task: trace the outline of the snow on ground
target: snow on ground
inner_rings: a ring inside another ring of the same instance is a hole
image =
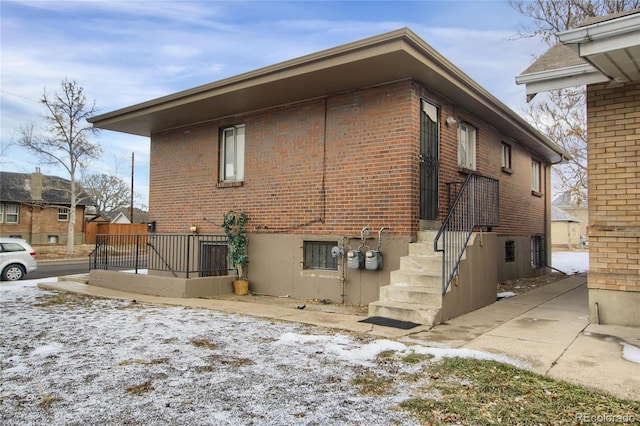
[[[0,422],[5,425],[42,423],[73,425],[98,424],[180,424],[217,425],[254,424],[258,425],[333,424],[365,425],[415,424],[414,420],[397,408],[399,403],[415,396],[438,397],[424,393],[429,383],[428,375],[416,382],[399,380],[402,375],[418,372],[425,364],[417,366],[401,362],[401,357],[412,352],[433,355],[432,363],[448,355],[492,359],[527,367],[505,357],[466,349],[448,349],[406,345],[400,342],[343,334],[298,324],[274,322],[204,310],[92,298],[61,293],[38,289],[35,282],[56,281],[52,279],[0,283]],[[580,252],[555,252],[552,266],[568,273],[587,272],[589,254]],[[362,395],[352,379],[370,374],[395,380],[386,394],[380,396]],[[399,356],[378,361],[377,354],[394,350]],[[625,348],[629,359],[639,357],[633,348]]]
[[[584,252],[552,252],[552,264],[551,266],[567,274],[584,273],[588,272],[589,268],[589,257],[588,250]]]
[[[297,324],[274,322],[207,310],[100,299],[42,290],[35,286],[36,280],[0,284],[0,365],[2,372],[0,387],[0,423],[7,425],[49,423],[71,425],[104,424],[292,425],[301,424],[363,425],[416,424],[414,420],[397,408],[399,403],[414,396],[431,397],[423,388],[429,384],[428,374],[416,382],[401,380],[402,374],[418,372],[425,364],[447,356],[466,356],[515,363],[507,358],[476,351],[408,346],[398,342],[344,334]],[[386,394],[379,396],[362,395],[352,379],[370,374],[395,380]],[[417,366],[401,362],[401,357],[412,352],[434,355],[433,359]],[[395,350],[399,356],[379,362],[376,357],[381,351]]]

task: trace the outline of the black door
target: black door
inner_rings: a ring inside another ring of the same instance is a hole
[[[226,275],[229,273],[227,265],[227,259],[228,249],[227,245],[223,243],[207,242],[201,242],[201,276],[219,276]]]
[[[439,137],[438,114],[438,108],[432,104],[423,100],[421,104],[420,150],[419,163],[420,161],[420,219],[425,220],[438,220],[438,191]]]

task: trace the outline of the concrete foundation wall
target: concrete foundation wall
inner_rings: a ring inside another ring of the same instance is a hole
[[[509,280],[542,275],[547,272],[547,268],[532,268],[531,263],[531,236],[513,236],[505,237],[503,236],[497,237],[497,242],[495,254],[495,259],[498,271],[497,278],[497,282],[501,282]],[[506,241],[514,241],[515,249],[515,260],[511,262],[505,261],[505,247]]]
[[[440,318],[442,322],[496,302],[498,267],[496,257],[498,246],[498,239],[495,233],[474,233],[467,248],[466,257],[460,264],[458,279],[451,283],[450,288],[444,296]]]
[[[105,288],[142,294],[165,297],[184,298],[200,298],[233,293],[233,276],[224,276],[193,278],[188,279],[154,275],[134,274],[114,271],[98,270],[92,270],[89,274],[89,284]]]
[[[383,269],[374,271],[353,269],[346,268],[346,256],[342,256],[339,261],[338,271],[334,271],[303,269],[303,247],[305,241],[332,241],[346,252],[351,249],[357,249],[360,244],[359,236],[269,234],[250,234],[248,275],[251,292],[280,296],[286,295],[301,299],[328,299],[335,303],[366,304],[379,299],[379,287],[389,284],[390,272],[399,268],[399,258],[408,254],[409,237],[383,235],[381,249],[384,264]],[[367,243],[370,249],[377,249],[377,235],[368,239]],[[364,247],[362,253],[368,249]]]
[[[632,327],[640,327],[640,296],[640,292],[628,292],[622,291],[594,289],[592,287],[589,291],[589,296],[590,322],[594,323],[609,324]]]

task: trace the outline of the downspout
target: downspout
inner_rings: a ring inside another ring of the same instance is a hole
[[[321,223],[324,223],[325,219],[326,211],[326,156],[327,134],[327,127],[328,105],[328,100],[326,96],[324,98],[324,110],[323,133],[323,151],[322,170],[321,193]]]

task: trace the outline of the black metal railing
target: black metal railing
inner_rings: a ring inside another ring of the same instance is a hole
[[[226,275],[230,273],[227,260],[228,250],[226,236],[222,235],[164,234],[133,234],[121,235],[101,234],[96,236],[96,246],[89,256],[89,269],[118,270],[130,270],[137,274],[141,270],[167,271],[176,276],[181,273],[187,278],[194,274],[201,276]]]
[[[454,200],[444,221],[434,240],[434,250],[443,252],[442,273],[442,293],[446,292],[453,278],[457,275],[460,262],[469,240],[475,229],[485,227],[489,229],[499,225],[499,182],[494,179],[474,174],[470,174],[462,185]]]

